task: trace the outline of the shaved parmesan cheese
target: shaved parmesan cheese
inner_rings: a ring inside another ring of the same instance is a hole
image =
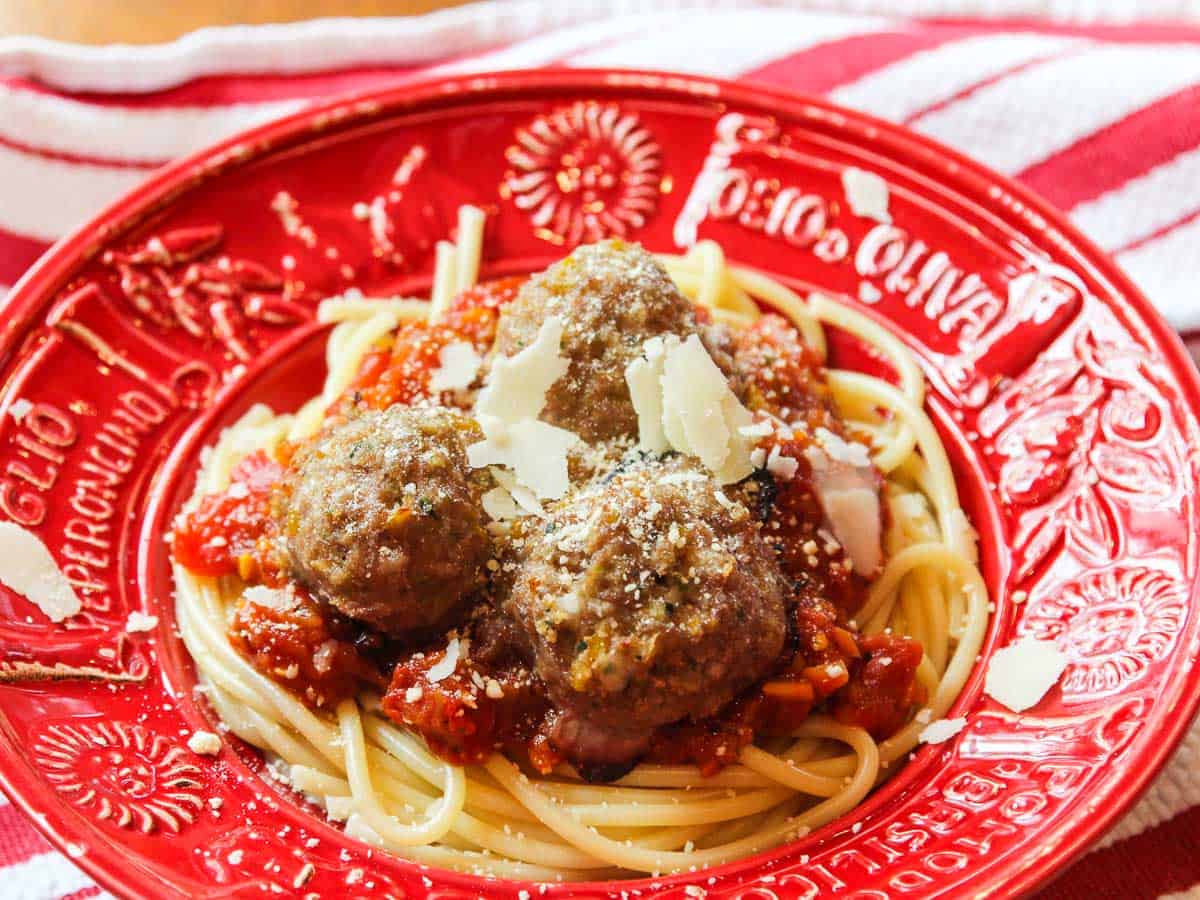
[[[665,357],[665,346],[662,337],[654,337],[643,343],[643,356],[633,361],[626,367],[625,376],[634,408],[638,417],[639,441],[641,448],[649,452],[658,453],[671,449],[663,425],[663,402],[661,382]]]
[[[33,405],[29,400],[22,398],[18,398],[11,403],[8,410],[9,414],[15,421],[19,422],[33,409]]]
[[[545,510],[530,489],[519,483],[515,475],[500,468],[494,467],[489,470],[497,482],[503,489],[507,491],[520,508],[527,513],[539,516],[546,516]]]
[[[888,211],[889,193],[886,181],[879,175],[853,167],[849,167],[842,171],[841,178],[845,195],[852,211],[855,215],[873,219],[880,222],[891,222],[891,217]]]
[[[196,754],[214,756],[220,753],[222,745],[220,737],[214,733],[200,730],[193,733],[187,742],[188,747]]]
[[[956,508],[950,512],[951,527],[957,530],[965,537],[967,545],[966,554],[973,564],[978,564],[978,543],[979,535],[961,508]]]
[[[751,465],[755,468],[760,468],[764,467],[767,456],[766,449],[758,447],[751,451],[750,458]]]
[[[968,722],[965,717],[951,719],[941,719],[931,722],[920,732],[918,739],[920,743],[938,744],[949,740],[961,732]]]
[[[485,440],[469,446],[467,450],[469,464],[474,468],[496,465],[512,469],[518,481],[529,488],[539,498],[556,499],[562,497],[569,487],[567,451],[580,440],[574,433],[534,419],[526,419],[505,427],[496,428],[484,424]]]
[[[1037,704],[1056,683],[1067,665],[1067,658],[1053,643],[1026,636],[1015,643],[996,651],[989,663],[984,690],[991,697],[1015,712],[1020,712]]]
[[[148,632],[157,627],[159,621],[157,616],[144,614],[139,611],[135,611],[129,614],[125,627],[125,631],[129,633],[144,632]]]
[[[873,577],[883,564],[881,502],[877,481],[865,448],[860,444],[846,442],[824,429],[818,429],[816,436],[829,442],[812,445],[805,450],[805,456],[812,466],[814,489],[836,541],[845,549],[856,573],[865,577]],[[831,456],[831,448],[838,458]]]
[[[494,521],[506,521],[519,518],[522,513],[512,496],[504,487],[496,487],[483,494],[481,498],[481,504],[486,514]]]
[[[0,559],[5,561],[0,568],[0,583],[32,602],[52,621],[59,622],[78,613],[82,605],[66,577],[61,571],[47,547],[36,535],[11,522],[0,522]]]
[[[455,671],[459,660],[461,643],[458,637],[452,637],[448,642],[445,655],[441,660],[430,668],[427,673],[427,680],[434,684],[448,677]]]
[[[512,357],[497,357],[493,363],[487,384],[481,391],[476,404],[476,411],[479,415],[492,417],[501,422],[510,424],[526,419],[536,419],[545,405],[547,391],[568,369],[569,362],[558,353],[564,328],[562,320],[556,316],[550,316],[542,325],[533,343]]]
[[[432,372],[429,383],[431,391],[439,391],[468,389],[477,376],[483,360],[471,343],[465,341],[452,343],[442,347],[439,353],[440,367]]]
[[[697,457],[723,484],[741,480],[753,470],[750,460],[750,441],[739,430],[753,425],[753,418],[730,389],[726,379],[695,334],[682,342],[675,336],[650,338],[643,346],[643,357],[627,366],[626,378],[639,420],[639,437],[643,450],[661,452],[669,448]],[[654,397],[656,382],[659,395]]]
[[[497,359],[493,364],[488,383],[480,392],[475,409],[485,439],[467,447],[468,461],[473,468],[501,466],[512,470],[518,483],[531,490],[536,498],[557,499],[565,494],[569,486],[567,451],[580,440],[573,432],[537,420],[546,402],[546,391],[567,371],[568,361],[558,354],[564,324],[558,317],[550,317],[543,323],[534,342],[514,357]]]

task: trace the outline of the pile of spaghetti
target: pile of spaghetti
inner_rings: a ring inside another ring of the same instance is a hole
[[[256,405],[205,454],[193,497],[177,520],[172,544],[179,627],[212,705],[229,731],[265,752],[273,767],[353,835],[427,865],[539,881],[595,879],[696,870],[746,856],[797,836],[849,812],[916,747],[921,730],[948,712],[977,658],[989,602],[948,459],[923,406],[924,379],[910,352],[875,322],[821,295],[804,299],[766,275],[727,263],[718,245],[704,241],[685,256],[654,256],[618,241],[582,248],[538,276],[479,283],[483,213],[464,207],[455,244],[440,244],[431,300],[343,297],[324,301],[328,370],[323,392],[291,415]],[[826,367],[825,327],[846,332],[891,369],[890,381]]]

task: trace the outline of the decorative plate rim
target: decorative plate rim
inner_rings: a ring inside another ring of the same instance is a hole
[[[30,327],[43,299],[94,255],[98,245],[132,229],[206,181],[253,163],[264,155],[315,136],[386,119],[414,108],[492,94],[522,94],[550,89],[567,93],[598,88],[653,90],[695,100],[727,101],[767,110],[802,115],[817,112],[834,122],[854,121],[877,132],[877,138],[922,157],[951,162],[959,187],[999,187],[1046,221],[1064,239],[1062,247],[1113,289],[1114,305],[1133,310],[1144,333],[1176,375],[1185,404],[1200,417],[1200,375],[1181,338],[1112,259],[1053,206],[1022,185],[940,142],[879,118],[810,95],[758,84],[692,75],[619,68],[556,68],[504,71],[405,82],[394,87],[350,93],[313,105],[230,137],[169,164],[56,243],[16,283],[0,306],[5,347],[0,347],[0,366],[19,348],[12,338]],[[980,897],[1003,886],[1011,896],[1026,894],[1060,873],[1133,806],[1173,754],[1200,707],[1200,668],[1190,667],[1179,687],[1182,700],[1158,730],[1159,740],[1145,750],[1138,767],[1117,777],[1106,793],[1118,794],[1112,803],[1097,811],[1074,810],[1051,825],[1056,840],[1050,849],[1030,851],[1015,872],[989,871],[975,887]],[[0,768],[0,788],[50,842],[103,887],[125,897],[150,898],[158,895],[121,882],[115,873],[116,852],[105,849],[80,855],[57,827],[68,823],[56,809],[42,811],[19,788],[12,772]],[[1200,583],[1192,582],[1188,599],[1189,609],[1196,609]],[[991,214],[999,214],[980,190],[980,206]]]

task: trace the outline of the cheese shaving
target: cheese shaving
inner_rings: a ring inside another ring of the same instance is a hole
[[[920,732],[918,739],[920,743],[937,744],[946,742],[961,732],[966,725],[968,720],[964,717],[952,719],[941,719],[931,722]]]
[[[805,449],[805,457],[812,466],[814,489],[837,543],[844,547],[857,574],[872,578],[883,564],[881,501],[877,483],[866,448],[861,444],[845,441],[824,429],[818,429],[815,435],[819,442]]]
[[[891,222],[891,217],[888,210],[889,198],[889,190],[886,181],[879,175],[853,167],[849,167],[842,171],[841,179],[845,195],[852,212],[856,215],[882,222]]]
[[[726,379],[695,334],[683,341],[673,336],[651,338],[644,343],[642,357],[628,366],[625,375],[639,423],[639,439],[643,450],[661,452],[670,448],[698,458],[723,484],[739,481],[752,472],[750,440],[740,430],[753,425],[753,418],[731,390]]]
[[[523,514],[510,493],[502,487],[496,487],[483,494],[481,498],[481,504],[486,514],[494,521],[506,521],[518,518]]]
[[[984,688],[985,693],[1014,712],[1021,712],[1036,705],[1057,682],[1067,665],[1067,657],[1051,642],[1025,636],[1015,643],[995,652],[989,663]]]
[[[489,470],[496,481],[504,490],[508,492],[519,508],[526,513],[542,517],[546,516],[546,511],[531,490],[520,483],[513,474],[498,467],[494,467]]]
[[[477,376],[483,360],[471,343],[463,341],[444,345],[439,352],[439,368],[431,373],[429,385],[431,390],[438,392],[450,390],[461,390],[469,388]]]
[[[36,535],[11,522],[0,522],[0,558],[6,562],[0,568],[0,583],[34,603],[51,621],[58,622],[80,613],[82,603],[46,546]]]
[[[564,323],[557,317],[550,317],[543,323],[534,342],[515,356],[495,359],[487,384],[477,398],[475,411],[485,439],[466,448],[471,467],[499,466],[512,470],[517,483],[532,491],[534,498],[555,499],[564,496],[569,486],[567,453],[580,439],[572,432],[537,420],[546,402],[546,391],[567,372],[568,362],[559,352]],[[514,496],[519,504],[522,498]]]
[[[476,403],[476,413],[482,417],[491,417],[503,423],[511,424],[528,419],[536,419],[545,405],[547,390],[568,371],[569,362],[559,352],[564,326],[560,317],[550,316],[542,325],[533,343],[512,357],[498,357],[494,360],[487,384],[481,391]]]
[[[663,425],[663,403],[661,383],[665,347],[662,337],[654,337],[643,343],[643,355],[626,366],[625,375],[633,405],[638,417],[639,445],[648,452],[659,453],[667,451],[670,447]]]

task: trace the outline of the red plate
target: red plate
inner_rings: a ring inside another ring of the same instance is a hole
[[[200,448],[253,401],[291,408],[318,389],[324,330],[313,322],[315,299],[357,285],[369,293],[427,290],[435,240],[447,237],[461,202],[487,208],[486,275],[541,266],[577,241],[621,234],[663,251],[713,237],[735,258],[800,286],[845,295],[891,326],[920,356],[931,382],[929,407],[953,456],[996,606],[983,657],[1023,632],[1056,641],[1071,661],[1059,685],[1034,709],[1016,716],[981,695],[982,663],[955,708],[970,724],[952,743],[925,747],[858,811],[797,843],[707,873],[613,885],[549,886],[546,896],[736,897],[921,896],[1022,892],[1054,874],[1127,809],[1179,740],[1200,698],[1200,617],[1194,614],[1199,521],[1195,508],[1200,385],[1178,341],[1124,276],[1056,213],[1012,183],[925,139],[829,104],[711,81],[649,74],[577,71],[476,77],[382,92],[302,113],[171,167],[45,256],[7,301],[0,357],[0,514],[40,534],[84,595],[85,612],[58,627],[22,598],[0,588],[0,785],[57,845],[112,891],[139,898],[342,894],[353,869],[365,869],[356,896],[518,897],[539,888],[424,869],[356,843],[261,777],[256,754],[245,746],[202,758],[185,747],[191,731],[214,726],[174,627],[163,532],[190,485]],[[892,225],[854,216],[845,203],[839,174],[849,164],[880,173],[890,182]],[[126,633],[126,617],[137,609],[160,617],[151,633]],[[34,404],[19,420],[7,412],[19,398]]]

